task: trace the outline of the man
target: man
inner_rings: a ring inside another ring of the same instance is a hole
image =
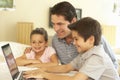
[[[52,45],[55,49],[58,56],[60,60],[61,64],[66,64],[72,61],[78,54],[78,53],[74,45],[73,44],[73,39],[71,35],[71,31],[72,30],[68,29],[68,25],[77,21],[77,17],[75,9],[70,3],[65,1],[66,2],[61,2],[53,6],[51,12],[51,21],[54,29],[56,33],[53,38],[52,43]],[[114,52],[112,50],[108,44],[104,39],[103,37],[101,40],[101,44],[103,44],[103,46],[106,52],[110,57],[116,69],[118,67],[117,60],[116,60]]]

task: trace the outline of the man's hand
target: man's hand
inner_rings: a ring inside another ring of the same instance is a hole
[[[27,47],[24,52],[26,54],[27,53],[31,53],[29,52],[33,49],[31,47]]]

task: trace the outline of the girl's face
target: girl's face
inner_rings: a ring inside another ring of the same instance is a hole
[[[36,52],[37,53],[44,51],[47,45],[47,42],[45,40],[43,35],[37,34],[33,34],[31,37],[31,42],[32,50]]]
[[[94,40],[93,36],[89,37],[85,42],[84,39],[84,38],[79,35],[78,32],[74,31],[72,31],[72,35],[74,40],[74,44],[76,47],[79,53],[80,52],[81,53],[82,51],[82,53],[87,51],[88,50],[93,47],[94,41]]]

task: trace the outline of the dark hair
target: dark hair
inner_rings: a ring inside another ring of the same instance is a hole
[[[98,45],[100,43],[102,31],[101,32],[101,27],[100,23],[96,20],[92,18],[88,17],[84,17],[86,18],[83,18],[80,20],[72,24],[71,24],[68,26],[70,30],[74,30],[78,32],[79,35],[83,37],[85,41],[91,36],[93,35],[95,38],[95,40],[94,45]]]
[[[32,35],[37,34],[43,35],[46,42],[47,40],[48,42],[48,36],[47,31],[43,28],[37,28],[33,30],[32,31],[30,35],[30,40],[32,36]]]
[[[75,16],[77,19],[77,15],[75,10],[76,9],[72,6],[73,5],[68,2],[64,1],[65,2],[61,2],[52,7],[51,11],[51,15],[55,15],[53,14],[57,15],[61,15],[64,16],[65,20],[68,20],[70,23]]]

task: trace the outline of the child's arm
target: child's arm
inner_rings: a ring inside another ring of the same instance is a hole
[[[24,53],[23,55],[17,58],[16,57],[16,62],[18,66],[23,66],[29,64],[30,64],[26,59],[26,55]]]
[[[74,68],[69,64],[65,65],[61,65],[49,67],[45,68],[41,70],[41,68],[36,70],[30,71],[28,71],[24,73],[26,78],[34,78],[32,77],[37,78],[45,78],[49,80],[88,80],[89,77],[85,74],[80,72],[76,72],[76,73],[72,75],[70,73],[71,76],[68,75],[70,74],[65,74],[67,75],[63,74],[64,75],[55,74],[55,73],[62,72],[60,73],[68,72],[74,70]],[[52,71],[53,73],[51,73]]]
[[[24,66],[36,63],[41,63],[39,60],[27,59],[25,54],[23,54],[23,55],[17,58],[16,57],[16,62],[18,66]]]
[[[59,64],[58,58],[57,58],[56,54],[53,54],[50,58],[51,62],[45,63],[37,63],[28,65],[26,66],[33,67],[39,67],[37,68],[44,67],[55,66]]]

